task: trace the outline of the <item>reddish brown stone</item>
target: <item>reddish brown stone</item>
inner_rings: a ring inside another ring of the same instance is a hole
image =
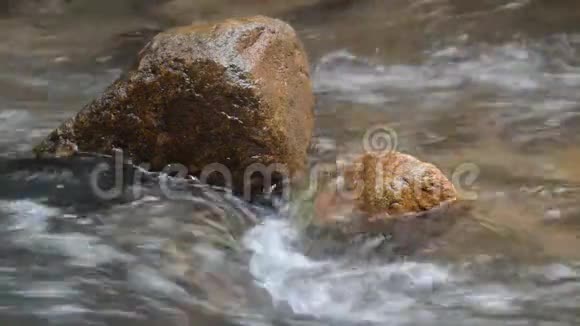
[[[343,177],[346,191],[336,188],[336,182],[316,196],[314,207],[314,225],[338,227],[348,233],[354,233],[371,231],[384,232],[392,232],[398,229],[413,229],[413,221],[425,224],[426,217],[435,216],[439,220],[446,207],[456,199],[456,192],[451,182],[434,165],[422,162],[410,155],[394,152],[385,155],[371,154],[364,155],[347,168]],[[427,221],[430,226],[433,221]]]
[[[442,203],[456,200],[456,192],[453,185],[440,170],[430,163],[422,162],[412,156],[396,152],[392,152],[385,155],[366,154],[356,162],[354,171],[346,175],[353,187],[362,189],[357,205],[363,211],[370,214],[378,214],[385,213],[392,216],[410,213],[417,213],[430,210],[438,206]]]
[[[125,77],[115,82],[98,98],[48,136],[35,150],[38,154],[56,154],[69,153],[71,148],[84,152],[110,153],[115,149],[121,149],[137,163],[149,162],[158,170],[171,163],[182,163],[194,174],[199,173],[207,164],[221,163],[232,171],[236,185],[240,185],[245,168],[255,163],[267,164],[284,163],[292,174],[302,169],[313,128],[313,97],[306,54],[293,29],[287,24],[279,20],[259,16],[250,18],[228,20],[215,24],[195,25],[173,29],[157,35],[141,52],[138,66]]]

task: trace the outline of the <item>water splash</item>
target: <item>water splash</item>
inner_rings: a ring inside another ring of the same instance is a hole
[[[477,280],[476,271],[485,267],[469,265],[462,266],[408,261],[404,262],[379,264],[360,261],[355,263],[338,260],[328,260],[316,261],[303,255],[296,246],[301,237],[287,220],[270,220],[250,231],[245,240],[245,244],[253,253],[249,268],[259,284],[269,292],[278,306],[289,305],[294,313],[355,325],[440,325],[443,319],[446,325],[459,325],[468,322],[478,325],[494,325],[489,318],[497,317],[512,318],[516,325],[532,317],[527,305],[541,304],[546,297],[553,295],[530,284],[540,276],[553,280],[575,280],[576,284],[579,273],[573,268],[562,265],[554,265],[523,270],[514,275],[509,283],[502,282],[499,275],[492,276],[489,281]],[[564,292],[570,295],[565,299],[580,303],[580,293],[571,294],[569,288]],[[564,317],[568,319],[580,318],[573,314]],[[496,324],[505,325],[506,319]],[[501,274],[499,267],[494,273]]]

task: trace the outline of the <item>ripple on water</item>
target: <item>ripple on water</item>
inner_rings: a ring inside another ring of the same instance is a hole
[[[95,267],[102,264],[117,261],[129,261],[131,257],[103,243],[101,239],[95,236],[74,232],[56,234],[49,232],[50,219],[62,217],[63,213],[58,210],[27,200],[8,202],[0,201],[0,212],[10,216],[11,221],[5,229],[11,233],[11,241],[14,246],[31,250],[35,252],[62,255],[69,258],[70,265],[85,267]]]
[[[84,230],[80,228],[70,231],[56,226],[60,223],[76,223],[69,219],[62,220],[64,213],[61,209],[52,208],[31,200],[5,201],[0,201],[0,222],[2,237],[5,241],[2,247],[3,255],[9,258],[1,258],[0,279],[0,317],[13,316],[15,320],[29,316],[35,316],[55,325],[86,325],[104,320],[135,321],[161,320],[169,316],[185,314],[178,307],[198,305],[186,291],[155,268],[138,262],[136,257],[125,253],[116,247],[115,240],[105,237],[97,230]]]
[[[32,298],[53,299],[75,297],[81,294],[78,290],[74,289],[69,282],[60,282],[56,281],[48,282],[36,281],[26,285],[19,289],[14,292],[15,294],[25,298]]]
[[[566,59],[562,53],[559,62],[546,53],[553,47],[555,42],[562,42],[562,36],[530,45],[511,43],[496,47],[484,45],[468,47],[460,47],[454,46],[431,53],[421,65],[394,65],[386,66],[375,64],[363,58],[358,57],[344,50],[329,54],[321,59],[315,70],[314,77],[315,91],[324,94],[330,93],[340,99],[368,104],[379,104],[404,99],[410,95],[416,95],[415,91],[431,92],[428,97],[441,95],[441,91],[474,89],[494,91],[500,96],[517,100],[525,100],[519,96],[526,93],[531,104],[539,98],[530,92],[546,92],[555,96],[561,95],[576,103],[580,98],[576,89],[580,84],[580,67],[564,63]],[[576,41],[568,51],[576,53],[580,46]],[[447,93],[451,101],[454,96],[461,96],[463,92]],[[566,36],[566,40],[574,38]],[[547,93],[542,93],[545,98]]]
[[[13,146],[10,150],[12,152],[15,150],[26,150],[32,148],[26,144],[30,142],[30,137],[36,135],[32,134],[29,127],[31,123],[31,117],[28,111],[22,110],[4,110],[0,112],[0,148],[10,145],[17,145],[15,149]],[[5,149],[0,155],[7,155]]]

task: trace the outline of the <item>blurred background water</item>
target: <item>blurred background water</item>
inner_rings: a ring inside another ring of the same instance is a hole
[[[0,325],[523,325],[580,325],[580,136],[580,2],[573,0],[294,0],[290,1],[246,0],[238,1],[134,0],[0,0],[0,287]],[[98,94],[134,62],[138,50],[157,32],[172,26],[228,17],[266,13],[292,23],[309,52],[317,101],[317,124],[311,161],[329,161],[361,150],[361,137],[368,128],[383,122],[398,132],[399,149],[435,163],[449,175],[464,163],[475,163],[481,172],[472,188],[479,198],[469,203],[464,222],[455,226],[435,244],[436,254],[399,261],[365,259],[356,255],[315,260],[302,254],[299,235],[285,216],[197,185],[184,185],[183,193],[194,194],[179,200],[163,199],[156,184],[138,186],[142,196],[109,202],[95,199],[87,184],[88,161],[57,162],[28,160],[30,150],[36,142]],[[243,229],[255,220],[265,221],[244,234]]]

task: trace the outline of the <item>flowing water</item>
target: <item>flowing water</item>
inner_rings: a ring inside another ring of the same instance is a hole
[[[126,1],[0,1],[0,262],[0,325],[508,325],[579,325],[580,319],[580,135],[580,3],[575,0],[426,0],[180,1]],[[154,174],[144,184],[131,166],[125,167],[125,193],[115,200],[98,199],[90,185],[90,172],[97,162],[91,157],[66,161],[30,159],[29,149],[63,119],[72,115],[130,66],[138,49],[157,31],[174,25],[229,16],[258,13],[272,15],[290,21],[301,36],[310,55],[316,96],[316,131],[310,163],[333,162],[361,151],[364,132],[380,123],[396,131],[398,149],[437,164],[456,181],[465,198],[458,222],[414,254],[402,257],[369,252],[369,248],[385,245],[372,239],[339,254],[312,256],[305,249],[306,238],[294,222],[297,209],[279,210],[248,204],[218,189]],[[162,194],[165,183],[173,190],[171,200]]]

